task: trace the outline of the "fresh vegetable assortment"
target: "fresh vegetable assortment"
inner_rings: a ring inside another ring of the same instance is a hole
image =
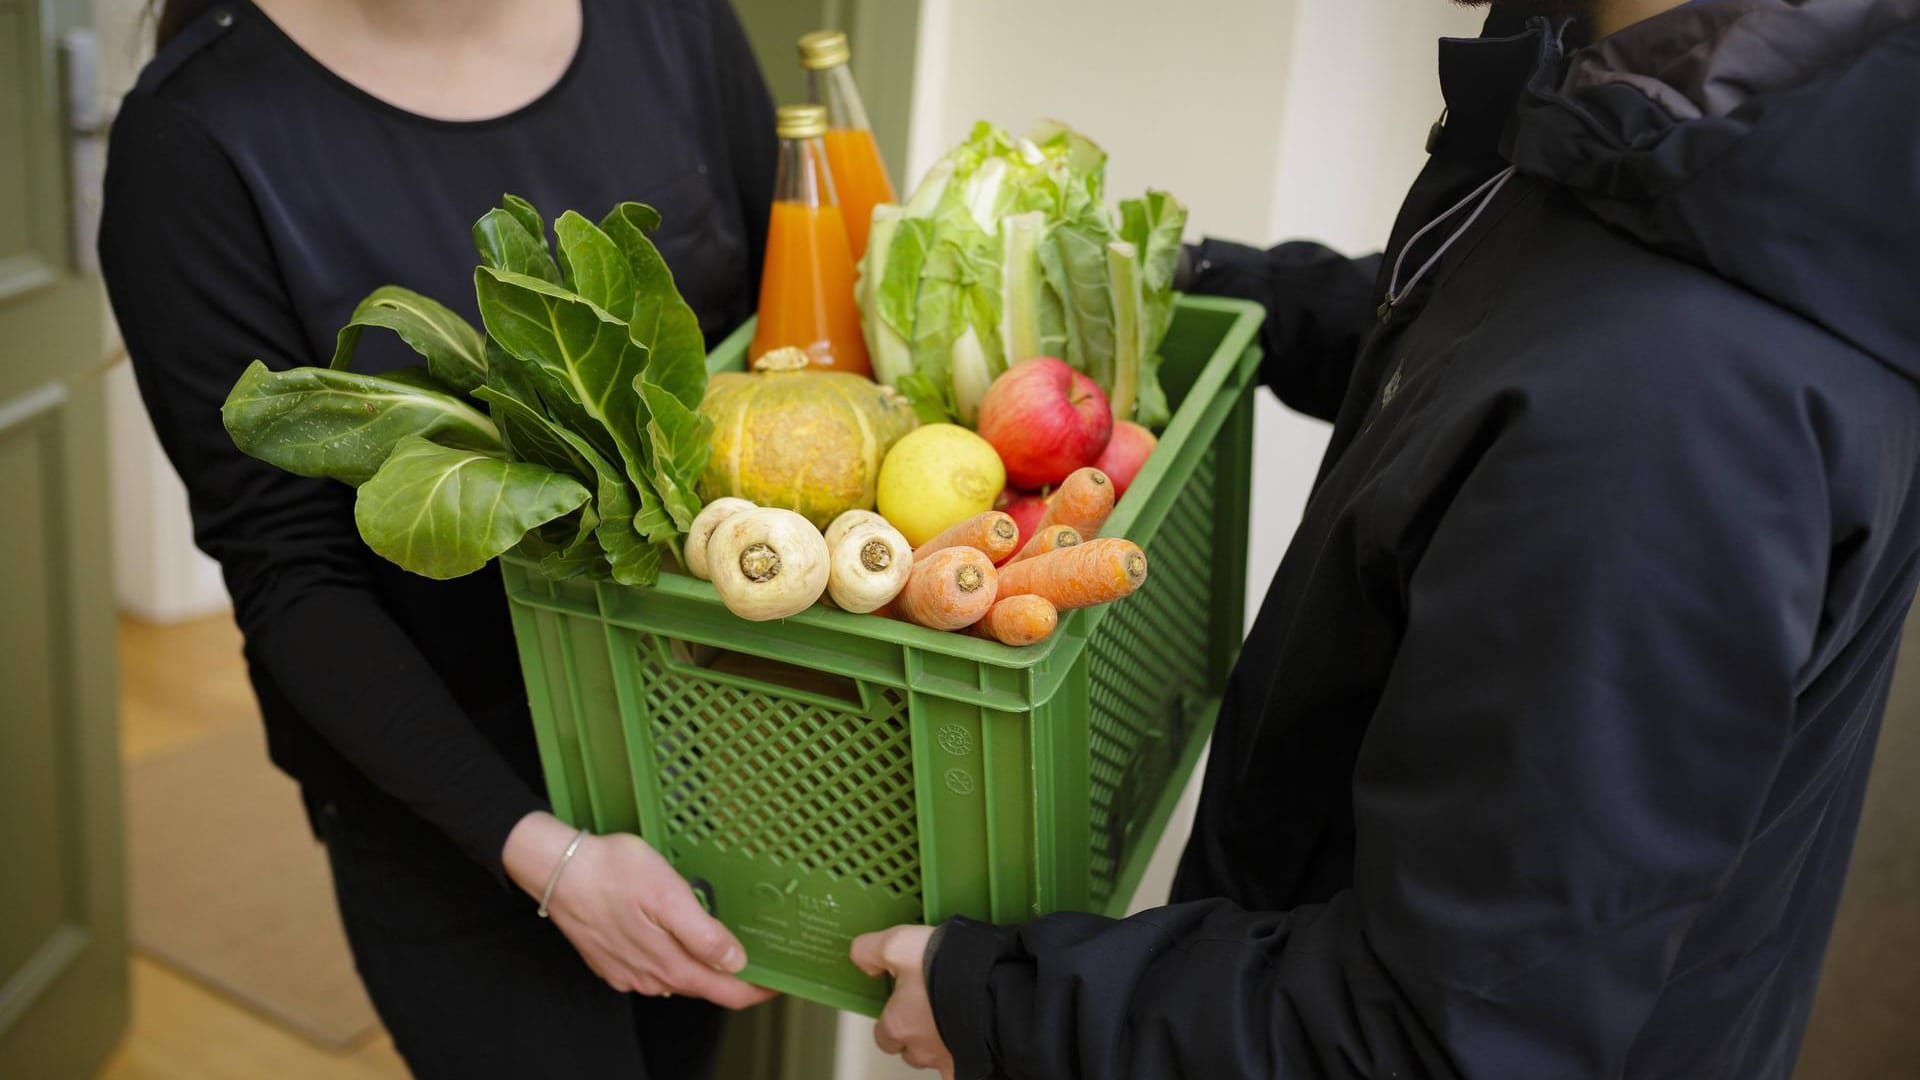
[[[357,487],[355,522],[370,549],[410,571],[440,579],[463,576],[516,546],[553,578],[589,574],[631,585],[650,585],[702,509],[695,485],[707,464],[711,423],[696,412],[706,392],[705,350],[699,326],[648,236],[661,220],[650,206],[623,202],[597,224],[570,210],[554,222],[557,249],[549,242],[546,223],[534,206],[509,194],[471,230],[481,260],[474,277],[484,335],[439,302],[396,286],[381,287],[361,303],[340,333],[330,367],[276,371],[255,360],[224,403],[223,422],[241,451],[297,474],[337,479]],[[360,336],[368,327],[391,330],[424,359],[423,365],[379,376],[350,371]]]
[[[926,417],[974,423],[989,387],[1005,370],[1036,356],[1055,356],[1091,378],[1111,400],[1113,416],[1156,426],[1169,418],[1157,379],[1158,350],[1174,311],[1172,282],[1187,211],[1172,196],[1156,190],[1109,207],[1104,192],[1105,153],[1090,140],[1059,123],[1043,123],[1020,140],[984,121],[934,168],[904,204],[876,206],[857,291],[875,378],[906,391]]]
[[[651,207],[623,202],[597,224],[570,210],[548,225],[534,207],[511,194],[473,226],[481,331],[438,302],[394,285],[374,291],[339,333],[331,365],[275,372],[256,360],[234,386],[222,414],[241,450],[287,470],[356,486],[355,523],[371,549],[408,570],[438,579],[461,576],[514,549],[555,579],[585,574],[632,586],[652,585],[665,564],[709,582],[732,613],[755,622],[788,618],[818,603],[1024,647],[1047,639],[1063,612],[1125,598],[1146,579],[1146,556],[1135,544],[1098,533],[1155,444],[1147,425],[1165,417],[1153,356],[1171,315],[1171,273],[1185,211],[1161,192],[1108,209],[1102,198],[1103,152],[1070,129],[1052,124],[1019,141],[984,123],[936,168],[906,206],[876,208],[860,295],[879,383],[856,374],[820,370],[799,347],[770,348],[748,372],[708,376],[701,329],[648,236],[660,223]],[[362,333],[390,329],[422,357],[422,365],[378,376],[350,370]]]

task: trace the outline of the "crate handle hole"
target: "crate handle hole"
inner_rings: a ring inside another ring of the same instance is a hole
[[[694,674],[704,672],[725,676],[734,681],[746,681],[775,689],[794,691],[837,700],[857,708],[865,707],[866,700],[856,680],[772,659],[680,639],[662,638],[670,663],[683,673]]]

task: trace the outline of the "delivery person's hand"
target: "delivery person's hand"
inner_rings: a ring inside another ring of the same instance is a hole
[[[890,975],[894,981],[894,989],[875,1027],[875,1042],[883,1052],[901,1057],[910,1065],[924,1069],[938,1069],[943,1080],[954,1080],[954,1061],[938,1030],[931,1009],[923,968],[928,944],[935,931],[931,927],[906,925],[860,936],[852,942],[851,955],[853,962],[870,976]]]
[[[628,833],[603,836],[584,835],[554,886],[548,902],[549,915],[591,968],[615,990],[658,996],[676,994],[701,998],[729,1008],[746,1008],[777,995],[734,977],[747,961],[743,947],[729,930],[706,912],[685,880],[645,841]],[[509,834],[502,855],[509,876],[535,899],[541,898],[577,831],[548,813],[533,813],[522,819]]]

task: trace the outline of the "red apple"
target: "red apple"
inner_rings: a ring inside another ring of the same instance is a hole
[[[1004,511],[1014,518],[1019,530],[1019,537],[1016,550],[1024,547],[1038,527],[1047,509],[1047,500],[1042,494],[1008,488],[1003,491],[996,501],[995,508]]]
[[[1113,431],[1113,417],[1107,397],[1092,380],[1055,357],[1034,357],[1014,366],[993,382],[980,404],[978,433],[997,450],[1005,466],[1009,487],[1031,489],[1055,486],[1074,470],[1092,464],[1105,448]]]
[[[1112,479],[1116,500],[1123,496],[1157,444],[1157,439],[1149,429],[1129,421],[1116,421],[1110,441],[1093,465]]]

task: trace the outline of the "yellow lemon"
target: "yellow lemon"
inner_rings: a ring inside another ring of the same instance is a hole
[[[1005,484],[1004,464],[992,446],[974,432],[953,424],[927,424],[901,438],[889,451],[881,467],[877,487],[877,505],[880,513],[916,548],[952,525],[990,509]]]

